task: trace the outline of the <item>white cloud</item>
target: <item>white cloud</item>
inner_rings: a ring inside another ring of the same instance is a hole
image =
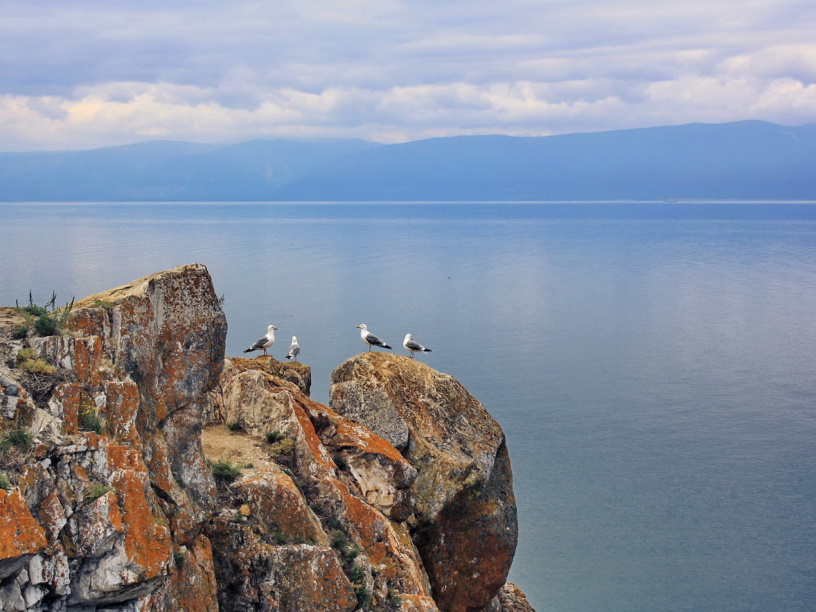
[[[86,1],[32,3],[10,0],[0,28],[0,150],[91,147],[157,137],[209,141],[260,136],[351,136],[388,141],[464,133],[543,134],[681,123],[761,119],[790,124],[816,121],[813,86],[816,81],[816,3],[793,0],[663,0],[509,0],[503,3],[476,1],[455,3],[424,0],[311,0],[271,3],[246,2],[101,3]]]

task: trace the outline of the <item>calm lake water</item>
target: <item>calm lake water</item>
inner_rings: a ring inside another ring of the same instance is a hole
[[[272,354],[282,360],[293,334],[302,346],[301,360],[313,367],[313,398],[326,402],[331,369],[364,349],[355,326],[363,322],[402,353],[401,338],[408,332],[434,351],[417,358],[461,381],[496,417],[508,437],[520,518],[520,541],[511,576],[540,612],[813,611],[816,604],[816,204],[576,204],[60,204],[0,205],[0,303],[46,302],[55,290],[59,305],[183,263],[206,263],[229,318],[228,355],[238,355],[272,323],[280,329]]]

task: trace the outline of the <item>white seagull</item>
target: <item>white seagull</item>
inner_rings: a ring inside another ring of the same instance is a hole
[[[263,350],[265,355],[267,355],[267,349],[273,345],[275,341],[274,331],[278,329],[274,325],[270,325],[269,324],[267,334],[258,340],[247,349],[242,352],[247,353],[256,350]]]
[[[296,336],[293,336],[291,346],[290,344],[289,350],[286,356],[287,359],[292,359],[296,362],[300,351],[300,347],[297,341]]]
[[[415,351],[426,352],[431,352],[431,349],[427,348],[415,341],[410,333],[407,333],[403,341],[403,347],[409,351],[412,359]]]
[[[365,343],[369,345],[369,351],[371,350],[371,346],[377,346],[388,349],[393,348],[376,336],[368,331],[366,324],[361,324],[356,327],[361,329],[361,340]]]

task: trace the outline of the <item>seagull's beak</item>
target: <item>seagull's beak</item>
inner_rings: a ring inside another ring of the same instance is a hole
[[[278,328],[273,325],[272,328],[274,330],[278,330]]]
[[[356,328],[360,328],[363,326],[361,325],[357,325]]]

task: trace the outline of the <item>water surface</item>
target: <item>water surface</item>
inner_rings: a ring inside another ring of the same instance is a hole
[[[26,303],[30,289],[40,304],[56,292],[60,303],[123,284],[156,271],[198,261],[208,267],[229,319],[228,354],[237,356],[273,322],[280,330],[272,354],[282,359],[292,334],[300,339],[302,360],[313,367],[313,398],[326,402],[331,369],[364,349],[355,326],[362,323],[397,348],[407,331],[434,351],[418,358],[460,380],[498,420],[508,437],[520,517],[520,542],[511,576],[539,611],[802,611],[816,609],[816,459],[813,452],[816,429],[816,205],[702,203],[516,204],[0,204],[0,304]]]

